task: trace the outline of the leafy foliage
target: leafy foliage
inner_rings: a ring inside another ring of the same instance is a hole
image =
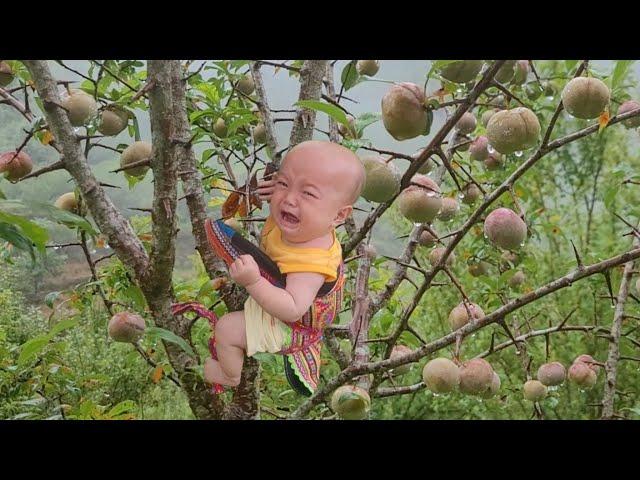
[[[0,204],[0,349],[0,418],[85,419],[193,418],[185,393],[166,379],[175,373],[161,342],[177,344],[188,356],[199,361],[194,374],[202,376],[202,364],[208,353],[209,326],[203,318],[192,323],[189,340],[158,326],[148,328],[138,347],[112,342],[106,334],[109,315],[96,288],[118,309],[129,309],[150,317],[149,306],[129,267],[115,257],[96,266],[97,276],[43,292],[38,279],[59,275],[72,258],[45,248],[50,242],[76,241],[85,234],[93,256],[104,242],[86,212],[79,216],[52,207],[49,201],[66,188],[68,177],[55,173],[37,187],[1,183]],[[457,261],[450,268],[468,295],[488,313],[577,267],[572,242],[586,265],[630,249],[629,229],[616,215],[636,225],[639,217],[637,131],[608,123],[618,104],[634,97],[633,62],[624,60],[605,67],[591,66],[586,74],[603,80],[611,90],[613,108],[600,119],[600,131],[545,155],[512,189],[493,204],[524,212],[530,236],[516,263],[505,262],[502,252],[486,243],[481,226],[475,225],[456,248]],[[373,399],[371,419],[498,419],[531,418],[534,407],[522,397],[522,385],[546,361],[560,361],[566,366],[584,352],[603,362],[607,358],[613,310],[610,296],[620,285],[621,267],[609,271],[610,287],[604,275],[595,276],[527,305],[505,319],[510,331],[495,323],[465,338],[458,353],[453,345],[438,352],[438,356],[469,358],[480,355],[516,336],[558,325],[569,315],[567,325],[583,328],[529,338],[523,348],[500,348],[486,357],[503,382],[499,394],[489,401],[460,394],[435,395],[424,389],[405,395]],[[274,154],[252,140],[252,131],[262,120],[252,95],[239,95],[234,86],[247,72],[248,60],[218,60],[184,65],[187,112],[203,185],[213,217],[256,216],[266,213],[253,193],[248,212],[241,191],[243,182],[255,187],[256,174]],[[80,88],[97,99],[101,107],[115,104],[129,112],[128,129],[110,144],[119,152],[133,140],[150,139],[145,120],[149,101],[139,93],[147,80],[146,64],[138,60],[90,62]],[[545,131],[557,107],[562,88],[575,74],[580,61],[535,61],[536,72],[521,85],[509,85],[508,108],[524,104],[534,111]],[[447,318],[452,308],[461,302],[461,294],[441,271],[410,317],[412,330],[401,333],[399,343],[414,349],[450,333]],[[184,236],[177,269],[171,273],[175,301],[200,301],[221,315],[226,312],[220,279],[210,279]],[[287,416],[305,401],[291,390],[284,376],[281,357],[259,353],[262,371],[260,404],[264,418]],[[551,392],[540,405],[545,418],[599,418],[604,378],[600,373],[595,389],[583,392],[568,382]],[[376,111],[354,113],[355,122],[351,125],[346,111],[327,101],[306,99],[290,106],[317,110],[355,133],[340,142],[355,151],[380,143],[381,114]],[[616,412],[639,419],[637,353],[638,339],[631,319],[623,325]],[[393,333],[423,279],[422,273],[410,268],[398,291],[371,317],[369,339],[384,339]],[[437,71],[452,61],[434,61],[426,72],[426,106],[436,125],[444,103],[455,103],[469,94],[474,83],[460,85],[441,79]],[[468,171],[489,192],[520,168],[528,153],[507,155],[502,169],[490,171],[459,150],[452,158],[452,169],[463,179]],[[371,242],[389,257],[395,257],[414,225],[403,217],[394,203],[377,223]],[[144,179],[118,176],[122,191],[109,192],[122,209],[149,205],[153,187],[150,174]],[[342,64],[335,92],[356,97],[361,89],[387,82],[358,75],[355,60]],[[368,286],[373,297],[384,290],[397,264],[381,255],[374,260]],[[20,142],[23,117],[6,117],[2,107],[1,147],[14,148]],[[347,263],[346,301],[338,323],[345,325],[351,320],[358,261]],[[101,178],[116,167],[118,153],[91,147],[94,173]],[[137,236],[150,253],[154,234],[151,215],[128,215]],[[381,388],[419,384],[425,358],[403,375],[382,379]],[[593,124],[561,113],[550,140],[554,140]],[[475,208],[464,204],[452,221],[434,221],[433,228],[443,236],[461,227]],[[40,165],[50,161],[44,152],[54,139],[48,130],[39,130],[29,148]],[[485,90],[474,113],[480,118],[505,92],[493,86]],[[326,347],[322,355],[322,377],[325,382],[341,371]],[[490,264],[489,274],[475,277],[467,270],[470,263],[480,260]],[[428,268],[430,250],[419,245],[415,255],[416,266]],[[444,195],[459,198],[458,186],[446,175],[441,187]],[[384,342],[367,343],[373,360],[385,358]],[[336,418],[323,402],[310,413],[311,418]],[[12,63],[21,86],[31,81],[27,70],[18,62]],[[183,205],[179,207],[179,230],[192,231]],[[359,199],[358,223],[376,206]],[[212,128],[220,117],[226,122],[227,135],[219,138]],[[508,282],[518,270],[527,276],[523,284],[513,288]],[[630,300],[625,309],[630,318],[640,316],[638,303]],[[97,135],[97,118],[85,127],[87,136]],[[409,163],[401,157],[390,160],[403,172]],[[34,289],[40,294],[38,309],[29,304]],[[353,351],[349,340],[339,341],[344,352]],[[405,156],[415,153],[395,144],[393,148]],[[479,121],[474,136],[487,134]],[[349,239],[342,228],[338,233],[343,243]],[[300,68],[303,61],[295,60],[288,65]],[[297,80],[296,71],[287,71],[286,76]],[[32,123],[44,128],[43,116]],[[420,137],[423,146],[432,137]]]

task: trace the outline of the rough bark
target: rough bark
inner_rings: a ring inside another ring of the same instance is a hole
[[[609,340],[609,348],[608,357],[605,364],[605,377],[603,398],[602,419],[611,419],[614,415],[614,407],[617,378],[617,370],[620,357],[620,340],[625,306],[630,290],[630,286],[633,273],[634,262],[631,261],[625,264],[617,298],[616,307],[614,313]],[[634,245],[638,245],[637,239]]]
[[[48,123],[62,154],[61,162],[74,178],[95,221],[122,262],[132,270],[144,293],[156,323],[189,340],[190,322],[181,317],[173,318],[170,309],[172,295],[171,280],[175,251],[177,176],[182,178],[191,217],[194,236],[208,273],[213,277],[225,267],[211,252],[204,233],[206,205],[196,161],[189,141],[190,131],[185,102],[185,86],[178,61],[149,61],[149,85],[158,86],[149,90],[150,110],[154,152],[151,166],[154,174],[153,225],[153,245],[150,255],[146,253],[127,220],[117,211],[90,170],[79,140],[61,107],[56,85],[44,61],[25,61],[43,101]],[[577,270],[507,304],[476,322],[455,333],[464,336],[493,322],[502,322],[506,315],[577,280],[626,262],[611,330],[609,356],[605,367],[606,377],[602,418],[612,418],[618,365],[620,332],[631,276],[633,260],[640,257],[640,249],[636,248],[627,253],[587,267],[580,265]],[[259,416],[258,363],[250,358],[246,362],[241,385],[237,390],[233,401],[222,411],[222,404],[192,371],[195,361],[173,344],[165,344],[171,362],[179,376],[194,413],[198,418],[255,418]],[[433,278],[444,265],[448,256],[483,213],[498,197],[512,188],[515,182],[542,157],[553,150],[592,133],[600,127],[596,124],[549,143],[549,139],[561,104],[544,136],[542,144],[505,182],[488,195],[483,203],[454,234],[441,261],[431,272],[424,272],[425,279],[408,308],[402,314],[401,325],[406,325],[422,295],[432,284]],[[453,343],[456,337],[451,334],[428,344],[401,359],[371,362],[357,349],[355,361],[319,391],[295,413],[294,418],[304,414],[336,386],[357,377],[369,379],[367,373],[380,372],[415,360]],[[306,60],[300,72],[300,99],[320,99],[323,73],[330,79],[333,71],[326,61]],[[497,61],[489,69],[423,153],[420,159],[425,159],[438,149],[451,126],[482,91],[484,82],[500,67]],[[290,146],[312,138],[316,112],[298,108],[291,133]],[[391,297],[404,276],[407,266],[399,263],[391,282],[370,304],[367,315],[353,315],[365,321]],[[378,207],[367,219],[364,226],[345,246],[345,254],[356,247],[393,200]],[[270,114],[257,62],[251,68],[261,101],[260,110]],[[272,121],[267,131],[268,145],[278,152]],[[403,186],[423,162],[415,161],[403,178]],[[612,119],[609,125],[640,114],[640,109]],[[411,240],[401,259],[405,264],[411,263]],[[239,294],[226,299],[227,305],[237,304],[234,309],[241,308]],[[356,334],[354,338],[357,345],[365,345],[366,337]],[[335,125],[330,123],[331,140],[335,139]],[[406,393],[414,392],[417,386],[405,387]],[[4,99],[19,112],[21,106]],[[380,389],[384,396],[395,394],[385,389]]]
[[[251,62],[251,71],[254,82],[256,93],[259,99],[258,106],[265,128],[267,143],[268,148],[273,152],[273,161],[279,169],[281,159],[281,155],[276,135],[275,125],[271,113],[260,69],[260,62]]]
[[[353,364],[363,364],[369,361],[370,357],[369,346],[367,342],[368,336],[370,315],[368,315],[368,309],[370,302],[368,283],[371,266],[371,260],[364,252],[365,245],[360,244],[359,253],[361,257],[355,284],[355,292],[356,296],[353,311],[352,320],[350,326],[350,337],[353,348]],[[369,375],[364,375],[356,380],[357,386],[368,391],[371,383]]]
[[[185,154],[185,146],[189,146],[190,130],[186,114],[185,91],[180,62],[176,60],[149,60],[148,80],[156,86],[148,92],[153,146],[151,165],[154,178],[154,196],[152,208],[153,234],[150,267],[141,286],[157,324],[161,327],[170,330],[191,342],[190,321],[180,316],[174,317],[170,311],[173,297],[172,281],[175,253],[178,168]],[[165,342],[165,346],[172,364],[184,385],[193,413],[200,418],[220,418],[222,403],[218,397],[214,396],[201,379],[191,372],[198,362],[176,346]]]
[[[298,100],[317,100],[321,97],[322,81],[325,71],[327,60],[305,60],[300,72],[300,79],[301,85]],[[292,147],[297,144],[312,139],[313,131],[315,124],[316,114],[315,110],[298,107],[291,132],[289,144]]]
[[[336,101],[335,95],[334,72],[334,68],[331,62],[327,62],[324,82],[327,94],[327,95],[331,100]],[[339,132],[337,122],[333,118],[329,116],[329,140],[335,143],[339,143]]]
[[[174,110],[176,97],[185,94],[180,88],[179,62],[150,62],[149,74],[161,81],[159,89],[150,93],[150,110],[154,150],[154,158],[151,165],[154,173],[153,233],[154,239],[151,258],[147,254],[128,221],[115,207],[93,174],[87,162],[84,152],[64,109],[60,107],[60,99],[57,88],[46,61],[25,61],[43,104],[49,126],[62,151],[64,166],[72,176],[80,189],[84,201],[95,222],[120,260],[131,270],[136,281],[142,289],[155,322],[159,326],[170,330],[184,338],[189,338],[189,322],[184,318],[172,316],[170,307],[172,299],[171,284],[175,244],[176,171],[177,162],[176,153],[182,146],[172,140],[177,132],[182,133],[173,123],[180,111]],[[209,389],[192,370],[197,362],[174,344],[164,343],[171,363],[176,371],[194,414],[199,418],[219,418],[221,410],[216,399],[212,399]]]
[[[154,191],[152,206],[152,244],[149,269],[145,276],[146,280],[142,286],[149,296],[157,298],[172,298],[171,274],[175,261],[175,243],[177,219],[177,170],[179,163],[179,150],[184,147],[179,142],[189,142],[188,128],[183,128],[175,114],[179,103],[180,93],[184,94],[184,89],[177,91],[183,82],[174,82],[180,68],[179,61],[150,60],[148,64],[148,78],[158,86],[150,91],[149,98],[150,121],[153,149],[151,163]]]

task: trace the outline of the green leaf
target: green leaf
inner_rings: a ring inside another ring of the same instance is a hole
[[[142,178],[129,175],[125,172],[125,180],[126,178],[128,184],[129,190],[132,190],[135,186],[137,184],[142,180]]]
[[[220,95],[218,90],[214,84],[206,82],[196,85],[195,89],[203,93],[210,104],[217,105],[220,101]]]
[[[390,312],[388,311],[384,311],[384,312],[379,318],[380,325],[384,332],[385,331],[386,331],[393,323],[395,319],[394,315]]]
[[[634,62],[633,60],[620,60],[616,62],[611,79],[611,86],[612,90],[615,89],[624,80],[628,73],[629,69]]]
[[[295,60],[289,65],[298,69],[301,69],[305,61],[301,60]],[[288,72],[289,77],[298,76],[299,72],[291,70],[287,70]]]
[[[55,324],[48,334],[50,338],[52,338],[59,333],[69,328],[76,326],[79,322],[79,317],[69,318],[62,320]]]
[[[136,406],[135,402],[131,400],[126,400],[119,403],[112,408],[107,414],[108,417],[113,418],[117,417],[135,410]]]
[[[133,301],[137,309],[142,310],[146,309],[146,301],[144,296],[140,288],[136,285],[131,285],[126,289],[122,292],[130,299]]]
[[[342,145],[350,149],[355,152],[360,148],[365,147],[363,146],[371,147],[371,141],[367,139],[353,139],[343,138]]]
[[[336,121],[341,123],[347,127],[349,127],[349,123],[345,112],[338,107],[334,105],[325,102],[310,100],[303,100],[296,102],[295,106],[300,106],[306,108],[326,113]]]
[[[0,200],[0,210],[6,213],[34,217],[43,217],[67,225],[78,227],[93,236],[98,235],[98,233],[88,221],[84,218],[67,211],[58,208],[50,204],[35,202],[31,202],[16,200]]]
[[[134,131],[134,135],[135,141],[141,141],[140,130],[137,118],[134,114],[131,114],[132,118],[133,127]]]
[[[201,286],[196,297],[197,301],[202,301],[203,297],[207,297],[213,295],[215,291],[213,288],[213,286],[212,282],[208,277]]]
[[[252,114],[247,115],[243,115],[233,120],[228,126],[228,134],[234,134],[240,127],[251,123],[256,117]]]
[[[33,261],[35,261],[35,257],[32,244],[30,240],[26,237],[13,225],[8,224],[0,221],[0,237],[19,249],[29,252]]]
[[[259,361],[261,365],[265,363],[268,363],[273,355],[265,352],[256,352],[252,357]]]
[[[460,61],[458,60],[437,60],[432,62],[432,68],[435,70],[440,70],[446,66],[453,63]]]
[[[249,61],[245,60],[234,60],[230,62],[230,64],[233,68],[237,70],[244,66],[249,64]]]
[[[96,236],[99,234],[88,221],[84,218],[67,211],[57,208],[51,205],[41,204],[41,212],[48,218],[69,226],[77,227],[92,236]]]
[[[427,125],[424,133],[422,134],[425,135],[429,135],[433,121],[433,110],[428,110],[427,113]]]
[[[459,60],[435,60],[437,61],[432,61],[431,66],[427,74],[427,81],[429,80],[428,79],[432,78],[434,73],[439,73],[442,68],[451,63],[457,62]]]
[[[440,101],[438,100],[439,99],[434,97],[429,99],[428,99],[425,106],[431,109],[435,109],[439,108],[440,104]]]
[[[368,126],[380,120],[382,115],[379,113],[364,113],[357,118],[354,124],[358,138],[362,134],[363,130]]]
[[[146,337],[153,339],[158,339],[158,338],[177,345],[183,349],[187,353],[191,356],[195,358],[195,354],[189,344],[182,338],[170,331],[159,327],[148,327],[146,330]]]
[[[92,96],[94,96],[95,91],[95,87],[94,83],[88,80],[84,80],[80,85],[79,89]],[[98,92],[99,96],[103,96],[104,94],[104,89],[101,89],[99,84]]]
[[[206,117],[210,117],[215,118],[219,116],[213,109],[204,109],[206,110],[196,111],[192,112],[189,116],[189,119],[191,123],[193,123],[200,118]]]
[[[122,97],[122,92],[114,88],[114,89],[111,90],[110,95],[110,100],[113,102],[115,102]]]
[[[216,154],[216,150],[214,149],[207,149],[203,151],[202,155],[202,159],[201,161],[203,164],[207,162],[212,156]]]
[[[498,289],[498,281],[495,279],[491,277],[485,276],[476,277],[478,281],[485,284],[485,285],[491,289]]]
[[[21,234],[29,239],[42,252],[44,252],[46,243],[49,237],[49,235],[46,229],[29,220],[24,217],[7,213],[0,211],[0,222],[16,225],[19,229]]]
[[[21,352],[18,358],[18,365],[23,365],[33,357],[39,353],[49,342],[50,338],[49,334],[38,336],[28,341],[22,345]]]
[[[605,191],[603,199],[606,209],[613,212],[615,205],[615,201],[617,196],[619,192],[619,188],[617,185],[613,185],[608,188]]]
[[[640,416],[640,408],[629,408],[626,410],[628,410],[639,416]]]
[[[343,69],[341,75],[341,80],[344,90],[347,91],[358,83],[359,83],[360,76],[357,72],[356,65],[357,61],[352,59]]]

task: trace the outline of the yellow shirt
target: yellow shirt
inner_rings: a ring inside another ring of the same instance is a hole
[[[332,231],[333,243],[329,249],[306,247],[294,247],[284,243],[281,231],[270,214],[263,228],[261,239],[261,249],[276,263],[283,274],[298,272],[311,272],[324,274],[327,282],[336,281],[338,268],[342,259],[342,253],[341,246],[336,236],[335,230]]]

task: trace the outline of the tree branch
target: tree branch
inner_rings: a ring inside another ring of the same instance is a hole
[[[65,166],[63,160],[60,160],[50,165],[39,169],[21,178],[19,181],[23,181],[29,178],[34,178],[49,172],[58,170],[65,169]]]
[[[536,300],[559,290],[570,286],[577,281],[640,257],[640,247],[586,267],[582,270],[576,270],[545,285],[529,293],[515,299],[482,318],[469,323],[461,328],[415,350],[411,353],[396,358],[373,362],[363,365],[353,365],[342,371],[335,377],[320,388],[294,411],[290,418],[296,419],[305,415],[327,395],[339,386],[353,378],[364,374],[392,368],[409,363],[415,362],[455,342],[457,336],[466,336],[488,325],[499,321],[509,314]]]
[[[338,340],[336,336],[336,331],[332,329],[326,329],[324,333],[325,344],[336,361],[341,369],[345,369],[349,365],[351,361],[351,357],[347,352],[343,351]]]
[[[611,333],[608,356],[607,360],[605,364],[606,380],[604,384],[603,405],[601,419],[612,419],[614,412],[615,395],[617,380],[617,368],[620,355],[620,347],[619,347],[625,304],[628,298],[634,262],[630,261],[625,265],[620,285],[613,319],[611,329]],[[636,247],[640,243],[636,237],[634,244]]]
[[[25,105],[23,104],[5,90],[4,88],[0,87],[0,97],[20,113],[24,118],[30,122],[32,121],[34,117],[32,113],[26,109]]]
[[[458,121],[480,95],[490,84],[495,74],[505,61],[500,60],[493,63],[487,70],[480,81],[476,84],[472,90],[466,98],[464,102],[460,103],[457,109],[434,136],[429,144],[422,152],[419,157],[412,162],[402,177],[401,186],[400,190],[390,200],[379,205],[372,214],[368,216],[363,225],[356,235],[347,242],[343,249],[345,256],[349,254],[360,242],[382,214],[386,211],[395,200],[400,193],[410,182],[413,176],[424,162],[436,151],[449,133],[455,126]]]
[[[183,316],[172,316],[171,303],[173,298],[172,275],[175,259],[177,188],[178,169],[191,147],[189,122],[187,117],[185,84],[182,80],[182,69],[179,61],[150,60],[148,64],[148,82],[156,86],[149,91],[150,118],[153,147],[151,166],[154,177],[154,195],[152,207],[153,237],[150,266],[140,285],[158,325],[191,342],[190,321]],[[223,406],[221,401],[192,370],[197,364],[196,359],[191,357],[174,344],[163,342],[172,364],[177,372],[194,414],[199,418],[220,418]]]
[[[78,185],[88,208],[99,229],[107,238],[109,244],[123,262],[134,270],[137,278],[143,278],[148,265],[148,257],[140,241],[135,234],[129,222],[117,210],[91,171],[65,111],[57,106],[61,101],[57,89],[57,85],[51,74],[46,61],[25,60],[24,63],[30,72],[35,84],[36,89],[43,102],[48,124],[62,151],[64,165]]]
[[[372,397],[382,398],[391,396],[402,395],[419,391],[427,387],[423,382],[419,382],[419,383],[407,386],[396,387],[392,388],[379,388],[373,393]]]
[[[586,333],[601,330],[602,327],[586,325],[588,326],[571,326],[558,325],[558,326],[540,330],[533,330],[523,334],[515,336],[512,340],[506,341],[487,350],[478,355],[477,358],[486,358],[487,356],[516,344],[525,342],[527,339],[539,336],[546,336],[552,333],[560,332],[581,331]]]
[[[369,361],[369,347],[367,343],[369,330],[369,322],[370,316],[368,312],[368,308],[370,301],[368,283],[371,265],[371,259],[364,252],[365,245],[359,247],[361,256],[355,284],[355,300],[350,330],[350,337],[353,347],[353,362],[356,364],[361,364]],[[368,391],[370,386],[370,379],[368,374],[357,379],[357,386]]]
[[[185,148],[174,139],[188,141],[188,122],[185,129],[175,117],[174,102],[179,103],[180,93],[185,94],[175,83],[176,77],[180,69],[180,62],[150,60],[148,64],[148,78],[158,86],[149,94],[149,107],[153,152],[150,163],[154,179],[154,192],[152,208],[152,231],[153,239],[149,269],[146,276],[143,289],[149,292],[151,296],[159,298],[172,298],[171,274],[175,261],[175,233],[177,222],[176,208],[177,204],[177,182],[178,150]]]
[[[261,114],[266,133],[267,145],[273,154],[273,161],[278,169],[281,161],[281,154],[277,139],[274,121],[271,116],[271,112],[269,105],[260,70],[260,64],[265,63],[262,61],[255,61],[257,62],[252,62],[250,67],[255,86],[255,90],[259,100],[257,105]]]
[[[380,309],[388,301],[399,286],[405,276],[407,269],[406,264],[410,263],[418,244],[418,240],[425,228],[424,224],[420,224],[412,229],[408,242],[399,260],[391,278],[386,284],[384,290],[377,294],[372,301],[369,310],[369,314],[372,315]],[[395,342],[388,344],[392,347]]]
[[[300,90],[298,100],[317,100],[321,97],[322,79],[325,73],[325,66],[328,60],[305,60],[300,71]],[[298,107],[295,119],[292,128],[289,143],[291,147],[312,138],[313,130],[315,124],[316,114],[315,110]]]

